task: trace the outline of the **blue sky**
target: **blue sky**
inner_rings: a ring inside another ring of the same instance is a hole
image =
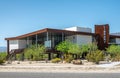
[[[63,29],[67,27],[76,26],[88,27],[92,28],[92,29],[94,33],[94,25],[97,24],[109,24],[110,26],[110,31],[111,33],[116,32],[120,32],[120,0],[0,0],[0,46],[6,46],[6,41],[3,39],[7,37],[12,37],[27,33],[41,29],[46,28],[52,28]]]

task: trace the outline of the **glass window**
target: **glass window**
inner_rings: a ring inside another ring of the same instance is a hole
[[[45,41],[45,47],[51,48],[51,40],[47,41]]]
[[[18,42],[18,40],[10,40],[10,44],[17,44]]]

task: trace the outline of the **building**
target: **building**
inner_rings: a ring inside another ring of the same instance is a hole
[[[16,54],[17,53],[18,53],[22,51],[22,49],[26,48],[30,45],[35,44],[41,44],[45,45],[46,49],[47,47],[47,52],[51,57],[51,53],[59,53],[57,54],[61,53],[55,50],[55,46],[59,43],[67,39],[74,43],[79,44],[79,45],[86,44],[94,42],[97,42],[98,47],[100,50],[104,50],[109,44],[120,44],[120,35],[113,34],[109,34],[109,25],[107,24],[103,25],[95,25],[95,33],[92,33],[92,29],[91,28],[75,27],[67,28],[63,30],[57,29],[46,28],[44,29],[33,32],[26,34],[15,37],[7,38],[4,39],[7,41],[7,51],[8,55],[11,54],[12,50],[14,50]]]

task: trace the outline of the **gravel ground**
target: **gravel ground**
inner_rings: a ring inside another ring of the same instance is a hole
[[[111,63],[110,66],[112,67],[107,68],[109,67],[104,67],[104,64],[100,66],[101,65],[75,65],[66,63],[66,64],[61,63],[60,65],[60,63],[56,64],[52,63],[36,62],[35,61],[30,63],[29,61],[20,62],[20,64],[18,64],[18,61],[14,61],[14,62],[11,63],[13,64],[8,64],[0,65],[0,72],[59,72],[57,73],[61,72],[74,73],[82,72],[83,73],[91,73],[89,72],[93,73],[91,72],[98,73],[119,73],[120,71],[120,66],[111,66]]]

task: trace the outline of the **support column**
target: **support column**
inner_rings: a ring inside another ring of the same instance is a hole
[[[49,33],[47,31],[46,36],[46,41],[49,41]],[[48,56],[48,60],[51,60],[51,53],[49,51]]]
[[[51,60],[51,53],[48,53],[48,60]]]
[[[29,47],[29,37],[27,37],[27,47]]]
[[[47,31],[46,37],[46,41],[50,40],[48,39],[49,35],[49,34]]]
[[[24,61],[24,53],[22,53],[21,56],[21,60]]]
[[[46,39],[47,45],[45,45],[47,49],[48,48],[49,48],[48,42],[49,40],[49,33],[47,31],[46,35]]]
[[[62,41],[64,41],[64,33],[62,31]]]
[[[55,58],[54,57],[54,53],[51,53],[51,59]]]
[[[55,46],[54,34],[52,37],[52,48],[56,47]]]
[[[36,48],[38,44],[38,37],[36,33]]]
[[[60,58],[60,54],[58,52],[57,54],[57,58]]]
[[[60,54],[62,61],[63,62],[64,57],[64,53],[62,52],[61,51],[61,56]],[[64,41],[64,33],[62,31],[62,41]]]
[[[9,55],[10,54],[9,51],[9,40],[7,40],[7,54]]]

